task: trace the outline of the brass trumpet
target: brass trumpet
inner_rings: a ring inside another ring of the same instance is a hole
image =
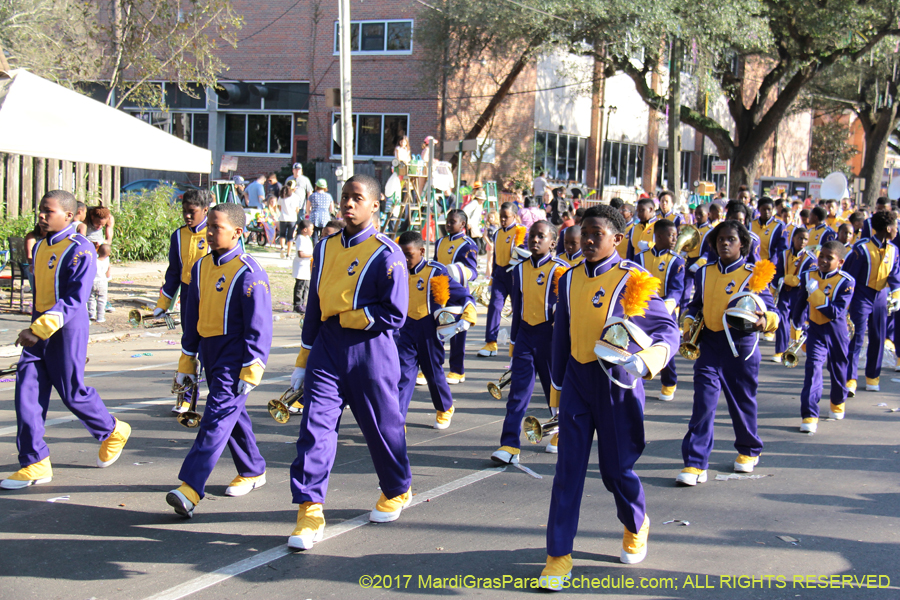
[[[782,356],[782,364],[788,368],[795,368],[799,363],[799,353],[803,345],[807,341],[807,336],[806,332],[803,332],[798,339],[793,342],[785,351]]]
[[[682,342],[679,347],[679,354],[685,358],[692,361],[697,360],[700,355],[700,351],[698,343],[699,336],[704,326],[704,320],[701,310],[695,317],[688,332],[690,341]]]
[[[492,397],[497,400],[502,400],[502,389],[511,383],[511,369],[507,369],[501,376],[498,381],[499,385],[492,382],[487,384],[487,388]]]
[[[195,428],[199,426],[202,418],[202,414],[196,411],[199,394],[199,383],[188,379],[183,385],[178,386],[180,390],[178,400],[180,405],[183,400],[185,395],[190,395],[190,406],[188,411],[177,415],[176,420],[183,426],[189,428]]]
[[[543,438],[558,433],[559,429],[558,414],[542,424],[540,420],[533,416],[526,417],[523,422],[523,430],[530,443],[535,444],[539,444]]]
[[[129,313],[129,322],[133,328],[152,328],[165,326],[170,330],[174,330],[177,324],[173,318],[169,313],[164,313],[161,318],[162,322],[153,323],[149,325],[144,324],[152,319],[158,319],[151,314],[143,314],[137,309],[132,309]]]
[[[273,399],[268,402],[268,411],[271,417],[280,424],[284,424],[288,422],[293,414],[290,409],[291,405],[295,402],[300,401],[303,397],[303,386],[298,390],[295,391],[291,386],[283,393],[279,399]],[[303,409],[302,404],[297,414],[302,415]]]

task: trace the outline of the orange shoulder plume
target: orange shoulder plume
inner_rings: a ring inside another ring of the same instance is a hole
[[[748,287],[751,292],[756,293],[760,293],[770,284],[774,277],[776,272],[776,266],[770,260],[763,260],[758,262],[754,265],[753,272],[748,281]]]
[[[446,305],[450,298],[449,280],[448,276],[440,275],[431,278],[431,291],[434,301],[442,307]]]
[[[559,282],[561,278],[569,269],[561,266],[557,266],[554,272],[552,280],[552,291],[555,295],[559,296]]]
[[[515,246],[519,246],[523,244],[525,240],[525,237],[527,232],[525,227],[520,225],[516,227],[516,233],[514,243]]]
[[[659,280],[649,273],[645,271],[633,268],[630,272],[621,301],[625,317],[628,318],[639,316],[644,316],[650,300],[653,295],[657,292],[659,285]]]

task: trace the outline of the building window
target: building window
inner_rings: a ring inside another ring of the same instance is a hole
[[[537,171],[547,171],[551,179],[584,182],[585,178],[585,171],[587,138],[551,132],[535,131],[535,166]]]
[[[202,148],[208,148],[209,116],[207,112],[167,112],[143,110],[139,112],[126,111],[130,114],[164,131]]]
[[[360,114],[354,114],[353,119],[355,150],[355,156],[364,158],[387,159],[393,157],[394,147],[401,136],[408,135],[408,115]],[[337,156],[341,154],[341,132],[340,113],[334,113],[332,131],[332,156]]]
[[[292,152],[292,122],[294,118],[292,114],[229,113],[225,114],[225,152],[240,154],[261,154],[290,156]]]
[[[659,167],[657,173],[657,179],[656,183],[658,188],[672,188],[671,184],[667,181],[668,177],[668,149],[659,149]],[[692,152],[681,151],[681,189],[690,189],[690,177]]]
[[[631,186],[640,185],[642,179],[644,146],[619,142],[612,142],[606,141],[604,145],[603,156],[603,185],[632,187]]]
[[[239,81],[235,82],[221,81],[216,91],[218,98],[218,108],[222,111],[236,110],[245,111],[255,110],[264,111],[309,111],[309,82],[269,82],[263,81],[255,82]]]
[[[352,21],[350,27],[351,53],[385,53],[410,54],[412,50],[412,36],[413,20],[399,20],[395,21]],[[338,22],[334,23],[334,53],[339,54],[340,43]]]

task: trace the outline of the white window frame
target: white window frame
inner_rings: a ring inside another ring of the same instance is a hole
[[[411,55],[414,48],[414,19],[374,19],[370,20],[351,21],[350,25],[359,25],[358,30],[358,46],[361,50],[351,51],[351,55],[386,55],[390,56],[405,55]],[[409,23],[410,27],[410,50],[387,50],[388,23]],[[380,23],[384,24],[384,41],[383,46],[384,50],[376,51],[362,51],[362,25],[373,23]],[[334,21],[334,35],[333,56],[339,56],[339,40],[338,33],[339,21]]]
[[[283,153],[277,153],[263,152],[265,153],[243,151],[245,152],[225,150],[229,155],[235,156],[256,157],[291,157],[294,134],[295,121],[294,112],[272,112],[261,110],[235,110],[231,111],[222,111],[227,115],[243,115],[245,120],[244,137],[244,148],[246,149],[248,145],[249,128],[247,125],[248,117],[252,115],[262,115],[268,117],[267,124],[267,148],[269,147],[271,139],[271,116],[283,116],[288,117],[291,125],[291,129],[288,140],[287,152]],[[227,125],[223,122],[223,136],[227,135]]]
[[[410,120],[410,114],[399,112],[383,113],[365,112],[353,113],[357,118],[354,130],[354,159],[361,159],[379,161],[391,161],[394,156],[392,151],[391,154],[378,156],[374,155],[364,155],[356,153],[359,142],[359,118],[377,116],[381,117],[381,135],[383,144],[384,130],[384,119],[386,116],[399,117],[405,117],[407,121],[407,127],[406,136],[411,139],[409,130]],[[334,141],[329,131],[329,145],[330,159],[340,159],[341,155],[333,153],[334,145]],[[335,122],[335,117],[340,117],[340,111],[333,111],[331,114],[331,127]]]

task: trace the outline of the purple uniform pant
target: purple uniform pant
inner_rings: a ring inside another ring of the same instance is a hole
[[[408,318],[400,330],[397,340],[397,348],[400,366],[399,395],[400,412],[405,422],[408,411],[415,388],[418,368],[420,368],[427,381],[427,384],[435,410],[445,412],[453,406],[453,398],[443,370],[443,365],[445,354],[443,344],[439,341],[434,318],[429,315],[419,320]]]
[[[790,313],[797,294],[797,287],[792,288],[783,286],[779,294],[776,309],[779,319],[779,324],[775,334],[775,351],[778,355],[784,353],[791,343],[791,326]]]
[[[660,372],[660,379],[661,385],[669,387],[676,386],[678,381],[675,360],[675,355],[673,355],[668,363]]]
[[[84,327],[79,322],[64,326],[50,337],[29,348],[24,348],[18,363],[15,396],[15,405],[17,420],[17,443],[19,464],[23,468],[49,457],[49,449],[44,441],[45,423],[50,397],[51,386],[56,390],[65,406],[80,420],[91,435],[98,441],[106,440],[115,428],[115,420],[110,414],[96,390],[85,385],[83,380],[89,333],[86,310],[84,316]]]
[[[644,521],[646,508],[642,484],[633,469],[645,446],[643,419],[644,397],[641,381],[633,390],[626,390],[611,383],[597,362],[582,364],[569,357],[562,390],[559,417],[560,431],[556,472],[553,482],[547,533],[547,551],[549,556],[563,556],[571,553],[578,525],[583,489],[595,432],[598,440],[599,467],[603,483],[615,498],[618,518],[629,531],[637,533]],[[627,383],[627,376],[618,367],[614,376]]]
[[[467,331],[461,331],[451,338],[450,342],[449,365],[451,373],[462,375],[465,373],[464,361]]]
[[[879,378],[881,370],[888,318],[887,309],[887,290],[876,291],[867,287],[858,289],[850,304],[848,313],[855,326],[855,335],[849,345],[849,362],[847,372],[847,380],[857,380],[859,358],[868,326],[869,338],[866,358],[865,377],[872,379]]]
[[[491,296],[487,314],[487,318],[485,340],[488,343],[497,341],[503,307],[512,287],[512,273],[508,272],[505,267],[500,267],[495,264],[492,273]]]
[[[291,488],[294,503],[313,502],[322,503],[326,495],[329,476],[334,462],[343,402],[347,403],[362,431],[367,443],[382,492],[389,499],[409,491],[411,478],[403,420],[399,407],[398,388],[400,374],[397,346],[391,333],[342,329],[338,317],[331,317],[321,327],[308,359],[304,389],[305,407],[297,443],[297,457],[291,466]]]
[[[694,364],[694,395],[693,408],[688,431],[683,440],[682,451],[685,466],[706,470],[714,442],[714,420],[720,392],[724,392],[736,439],[734,446],[740,454],[754,457],[759,455],[763,446],[757,432],[757,395],[760,358],[759,347],[753,349],[754,336],[732,332],[739,357],[734,357],[724,331],[715,332],[705,329],[700,337],[700,356]],[[752,348],[754,353],[747,358]]]
[[[536,375],[539,376],[546,400],[549,404],[551,377],[552,322],[547,322],[532,326],[523,321],[519,326],[511,364],[511,378],[505,418],[501,435],[501,445],[520,449],[520,439],[523,419],[528,408],[534,389]]]
[[[821,326],[810,322],[806,344],[806,362],[804,383],[801,394],[801,418],[811,418],[819,416],[818,403],[823,395],[823,366],[827,362],[831,380],[830,400],[832,404],[841,405],[845,402],[848,392],[844,375],[847,371],[848,349],[849,342],[845,323],[829,322]]]

